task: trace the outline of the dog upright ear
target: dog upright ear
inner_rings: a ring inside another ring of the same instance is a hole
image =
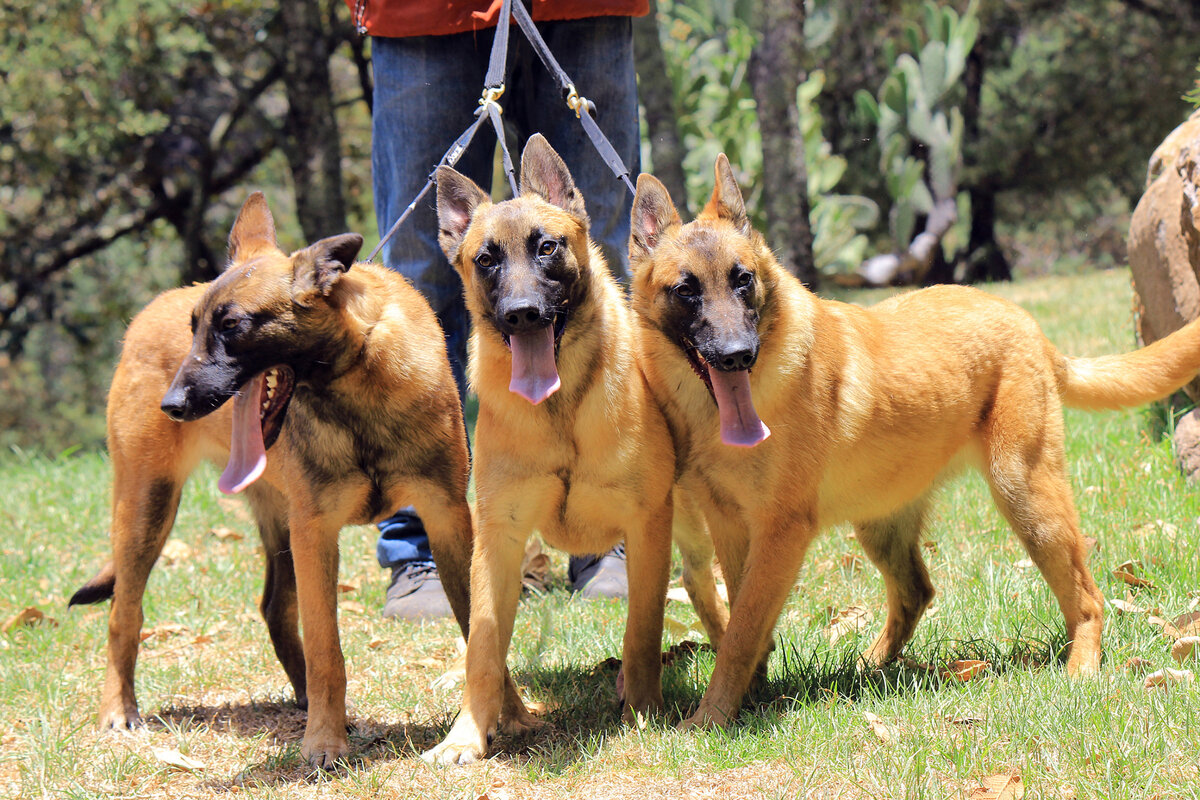
[[[437,198],[437,215],[439,228],[438,241],[450,265],[456,265],[457,254],[476,208],[490,200],[488,195],[470,179],[448,166],[439,166],[436,172]]]
[[[635,196],[632,205],[629,247],[630,261],[634,262],[650,257],[664,235],[682,225],[681,219],[666,187],[656,178],[648,173],[642,173],[637,179]]]
[[[588,218],[583,196],[577,188],[565,163],[541,134],[535,134],[528,139],[522,154],[520,184],[522,193],[532,192],[548,202],[587,222]]]
[[[292,254],[293,270],[292,299],[300,306],[310,307],[319,296],[328,297],[341,276],[350,269],[363,243],[363,237],[356,233],[347,233],[328,237]]]
[[[255,191],[249,195],[239,213],[229,235],[227,250],[228,264],[236,263],[262,250],[277,249],[274,221],[262,191]]]
[[[712,196],[704,211],[708,215],[727,220],[743,235],[749,237],[753,230],[746,212],[743,196],[734,176],[729,162],[725,154],[720,153],[715,164],[715,184]]]

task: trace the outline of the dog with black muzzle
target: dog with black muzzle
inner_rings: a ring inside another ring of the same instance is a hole
[[[1012,303],[969,287],[942,286],[901,294],[867,309],[816,297],[778,263],[750,221],[729,163],[723,154],[716,160],[714,192],[703,212],[683,225],[665,187],[650,175],[639,176],[632,214],[630,245],[634,307],[640,322],[644,370],[678,440],[680,483],[702,507],[730,592],[730,618],[710,684],[686,727],[724,725],[737,715],[746,689],[766,656],[776,619],[795,583],[807,546],[822,529],[843,522],[854,523],[857,540],[883,576],[887,593],[887,620],[860,662],[869,669],[895,658],[935,594],[921,554],[920,540],[932,494],[946,477],[971,466],[987,479],[994,499],[1057,598],[1071,645],[1065,668],[1070,675],[1091,675],[1099,669],[1104,600],[1087,566],[1087,554],[1065,469],[1062,407],[1098,409],[1137,406],[1172,393],[1200,370],[1200,321],[1133,353],[1091,359],[1069,358],[1053,347],[1027,312]]]
[[[710,540],[686,498],[674,496],[675,454],[671,434],[646,385],[638,359],[638,334],[625,298],[589,235],[584,201],[563,161],[540,134],[533,136],[522,153],[519,197],[495,204],[468,178],[445,166],[436,173],[441,248],[462,279],[472,324],[467,373],[480,401],[474,458],[477,532],[471,567],[472,606],[462,710],[447,738],[424,757],[442,764],[467,763],[485,756],[490,735],[498,728],[512,734],[542,724],[521,705],[504,700],[502,680],[521,588],[521,563],[526,539],[536,529],[550,545],[574,554],[603,553],[624,539],[628,558],[629,609],[623,649],[623,696],[626,718],[661,707],[661,639],[673,524],[684,562],[685,583],[713,643],[719,642],[727,614],[715,591]]]
[[[274,223],[263,195],[254,192],[244,204],[229,237],[229,265],[214,282],[165,292],[135,317],[127,332],[108,401],[108,445],[113,467],[112,561],[71,598],[72,605],[111,599],[107,669],[100,710],[102,728],[128,729],[141,725],[133,685],[146,581],[173,524],[183,484],[202,459],[226,464],[218,482],[222,492],[247,494],[267,556],[262,608],[274,649],[308,718],[301,751],[314,765],[326,767],[348,752],[345,697],[346,680],[337,627],[338,532],[346,525],[374,522],[405,505],[415,505],[425,523],[442,582],[465,636],[467,632],[472,519],[466,496],[469,468],[465,428],[441,330],[428,304],[403,278],[381,266],[353,261],[363,241],[356,233],[331,237],[289,255],[276,245]]]

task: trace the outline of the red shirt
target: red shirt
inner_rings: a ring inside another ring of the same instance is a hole
[[[503,0],[345,0],[352,13],[355,24],[361,23],[371,36],[400,37],[449,34],[481,30],[496,26]],[[534,21],[569,20],[601,16],[643,16],[649,12],[649,0],[532,0],[531,14]]]

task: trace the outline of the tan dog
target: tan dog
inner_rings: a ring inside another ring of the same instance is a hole
[[[363,240],[356,234],[336,235],[289,255],[277,247],[273,220],[261,193],[248,198],[229,236],[229,266],[215,282],[167,292],[150,304],[130,325],[108,399],[108,443],[113,465],[112,562],[73,596],[71,603],[93,603],[112,596],[106,678],[100,709],[101,727],[130,728],[141,723],[132,685],[147,577],[172,527],[183,483],[200,461],[228,462],[218,484],[226,493],[245,490],[256,517],[267,557],[262,609],[273,645],[308,719],[301,753],[317,766],[327,766],[348,751],[345,702],[346,680],[336,621],[338,535],[343,525],[373,522],[408,504],[415,506],[425,522],[442,581],[462,629],[467,632],[469,559],[473,527],[467,502],[468,456],[460,405],[437,320],[419,293],[394,272],[372,264],[351,264]]]
[[[527,537],[536,529],[549,544],[572,553],[603,553],[624,539],[627,546],[629,609],[623,652],[625,709],[640,712],[662,707],[660,650],[673,516],[674,453],[668,428],[646,385],[638,363],[639,343],[631,312],[589,235],[585,205],[564,163],[540,135],[530,138],[521,160],[521,196],[495,205],[472,181],[446,166],[437,170],[440,244],[463,280],[472,323],[468,373],[479,400],[475,455],[477,534],[471,569],[472,613],[462,711],[446,739],[424,756],[439,763],[468,763],[485,755],[490,735],[498,726],[510,733],[541,724],[519,703],[501,702],[501,682],[521,587],[520,565]],[[725,621],[713,582],[711,545],[700,526],[680,533],[688,584],[712,639],[718,640]]]
[[[1048,582],[1066,619],[1069,674],[1092,674],[1099,667],[1103,601],[1092,576],[1064,468],[1062,407],[1115,408],[1145,403],[1179,388],[1200,369],[1200,328],[1196,324],[1131,355],[1075,360],[1057,352],[1027,313],[1013,304],[973,289],[947,286],[900,295],[869,309],[817,299],[776,262],[762,237],[752,229],[727,160],[721,155],[712,200],[694,222],[683,226],[663,185],[647,174],[639,178],[632,216],[631,259],[634,272],[634,306],[643,327],[647,376],[682,444],[681,483],[701,502],[731,591],[731,614],[710,685],[688,725],[721,725],[735,717],[810,543],[822,528],[848,520],[886,582],[888,613],[883,630],[862,658],[868,666],[888,661],[904,646],[934,593],[918,544],[930,496],[942,477],[965,465],[982,471],[1001,510]]]

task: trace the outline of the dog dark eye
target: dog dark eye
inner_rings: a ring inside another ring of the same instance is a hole
[[[698,296],[698,292],[690,285],[686,283],[682,283],[675,286],[673,290],[677,296],[690,299]]]
[[[220,323],[220,330],[224,332],[229,332],[234,330],[238,327],[240,320],[234,316],[225,316]]]
[[[544,256],[549,256],[556,252],[558,248],[558,242],[551,240],[543,241],[539,248],[539,255]]]
[[[491,255],[485,252],[480,254],[476,257],[475,262],[480,269],[489,269],[494,266],[495,262]]]
[[[735,288],[743,288],[750,285],[753,279],[752,273],[748,272],[742,272],[737,275],[734,280],[734,284]]]

